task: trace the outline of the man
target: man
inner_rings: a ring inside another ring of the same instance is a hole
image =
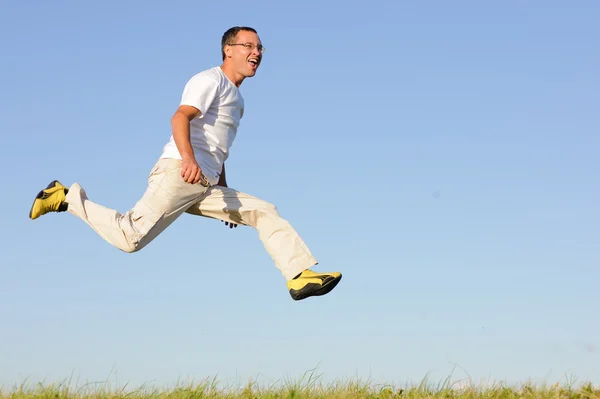
[[[77,182],[68,188],[55,180],[37,194],[28,217],[35,219],[50,212],[68,212],[82,219],[105,240],[122,251],[130,253],[141,250],[183,213],[218,219],[231,228],[241,224],[255,228],[265,248],[286,280],[289,293],[294,300],[327,294],[340,282],[340,272],[317,273],[309,269],[318,263],[303,241],[289,223],[280,217],[275,205],[228,187],[224,163],[227,158],[244,110],[244,103],[239,88],[246,77],[254,77],[263,57],[264,48],[256,31],[249,27],[233,27],[225,32],[221,41],[222,65],[197,73],[185,85],[180,104],[171,120],[172,134],[156,164],[150,172],[146,191],[133,208],[123,214],[90,201],[82,187]]]

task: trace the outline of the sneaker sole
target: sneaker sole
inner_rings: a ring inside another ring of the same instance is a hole
[[[322,285],[318,288],[314,290],[309,290],[305,289],[316,285],[314,284],[307,284],[303,289],[298,291],[294,290],[289,291],[293,299],[297,301],[305,299],[312,296],[322,296],[328,293],[333,290],[342,279],[342,274],[338,278],[334,278],[326,283]]]

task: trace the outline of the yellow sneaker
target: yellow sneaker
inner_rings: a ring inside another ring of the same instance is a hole
[[[34,201],[29,214],[30,219],[35,219],[49,212],[63,212],[67,210],[67,203],[65,201],[68,189],[55,179],[44,189],[38,193]]]
[[[329,293],[338,284],[342,277],[341,273],[337,272],[333,272],[317,273],[308,269],[293,279],[287,282],[287,286],[292,299],[297,300],[301,300],[311,296],[320,296]]]

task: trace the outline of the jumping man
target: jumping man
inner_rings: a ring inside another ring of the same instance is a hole
[[[232,229],[239,224],[256,228],[262,243],[287,282],[287,289],[294,300],[327,294],[338,284],[342,277],[340,272],[317,273],[310,269],[318,263],[301,238],[288,222],[280,216],[275,206],[263,200],[228,187],[226,180],[225,163],[244,111],[244,102],[239,88],[246,77],[253,77],[261,63],[265,50],[256,31],[250,27],[232,27],[223,34],[221,42],[222,65],[197,73],[185,85],[179,107],[171,118],[172,133],[159,158],[149,174],[147,189],[139,201],[125,215],[90,201],[84,189],[76,182],[68,188],[55,179],[36,196],[29,214],[32,220],[50,212],[68,212],[82,219],[106,241],[124,252],[131,253],[141,250],[184,213],[221,220]]]

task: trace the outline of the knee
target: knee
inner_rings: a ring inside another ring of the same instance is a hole
[[[126,253],[133,253],[138,252],[141,248],[137,243],[133,243],[123,248],[121,248],[122,251]]]
[[[268,219],[278,218],[280,217],[276,206],[270,203],[266,202],[261,202],[261,203],[249,211],[247,214],[248,221],[251,226],[256,226],[261,220]]]
[[[139,251],[144,247],[146,246],[148,242],[149,241],[144,238],[146,237],[142,237],[142,238],[134,240],[129,240],[124,247],[120,248],[123,252],[128,253],[135,253]]]
[[[277,207],[273,204],[265,201],[258,207],[260,212],[261,210],[263,213],[270,214],[278,214],[278,212]]]
[[[265,201],[258,206],[257,207],[255,211],[258,217],[270,216],[274,216],[279,217],[279,213],[277,207],[273,204]]]

